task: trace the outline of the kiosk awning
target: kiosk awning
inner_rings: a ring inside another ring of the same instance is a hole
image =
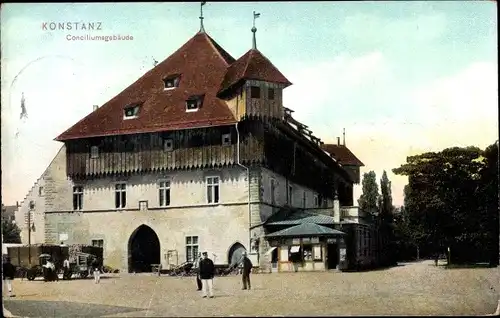
[[[294,237],[315,236],[325,236],[336,237],[345,235],[345,233],[343,232],[313,223],[306,223],[295,226],[279,231],[269,234],[265,237]]]

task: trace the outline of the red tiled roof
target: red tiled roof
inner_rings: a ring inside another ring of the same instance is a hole
[[[199,32],[174,53],[145,74],[119,94],[81,120],[55,139],[60,141],[72,139],[110,135],[129,134],[182,129],[230,124],[237,122],[224,101],[215,97],[229,65],[235,61],[233,57],[223,49],[207,34],[203,32]],[[200,109],[194,112],[186,112],[186,99],[194,95],[204,95],[203,103]],[[124,120],[123,115],[124,107],[132,103],[142,103],[137,118]],[[164,90],[163,78],[179,73],[181,77],[178,88],[170,90]]]
[[[344,145],[330,144],[324,144],[323,143],[322,148],[330,154],[338,161],[343,165],[351,165],[358,166],[360,167],[365,165]]]
[[[220,94],[243,79],[248,80],[258,80],[284,84],[288,87],[291,83],[261,52],[255,49],[251,49],[230,66],[221,85]]]

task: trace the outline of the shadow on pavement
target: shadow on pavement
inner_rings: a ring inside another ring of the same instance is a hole
[[[79,303],[59,301],[38,301],[26,300],[4,299],[4,307],[8,310],[15,316],[26,317],[97,317],[132,312],[142,311],[142,308],[121,307],[117,306],[111,306],[96,304]]]
[[[406,264],[398,264],[394,265],[388,266],[373,268],[363,268],[359,269],[343,270],[342,272],[348,273],[365,272],[366,272],[385,271],[393,268],[402,267],[406,266]]]

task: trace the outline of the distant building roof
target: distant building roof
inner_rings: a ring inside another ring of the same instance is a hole
[[[279,231],[266,235],[266,237],[292,237],[313,236],[334,236],[345,235],[345,233],[343,232],[326,227],[313,223],[304,223],[299,225],[298,225]]]
[[[335,158],[339,163],[345,166],[350,165],[362,167],[364,165],[345,145],[331,144],[322,144],[322,148]]]
[[[13,218],[15,215],[16,210],[17,212],[18,207],[14,205],[15,206],[6,206],[2,205],[2,218]]]

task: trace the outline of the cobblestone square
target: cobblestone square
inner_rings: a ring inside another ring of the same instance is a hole
[[[215,299],[204,299],[196,290],[195,277],[159,277],[148,274],[133,275],[125,274],[102,279],[99,285],[90,280],[60,281],[56,283],[33,282],[16,280],[14,286],[17,297],[6,301],[6,307],[14,315],[26,315],[41,316],[41,312],[26,313],[42,307],[32,305],[33,309],[22,308],[23,301],[65,302],[81,304],[88,303],[87,307],[55,306],[51,311],[54,316],[111,316],[115,317],[138,316],[287,316],[310,315],[314,316],[373,315],[480,315],[491,314],[495,311],[499,299],[500,273],[499,268],[461,269],[447,269],[433,266],[431,261],[403,264],[392,269],[357,273],[324,272],[252,275],[252,291],[241,290],[240,276],[221,277],[214,280]]]

